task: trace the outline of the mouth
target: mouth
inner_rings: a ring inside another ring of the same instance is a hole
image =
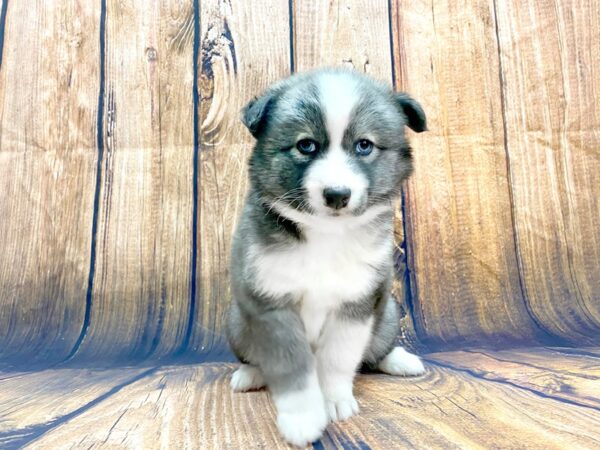
[[[351,227],[362,226],[373,221],[377,217],[384,213],[390,213],[390,207],[381,204],[373,206],[369,206],[366,201],[357,206],[352,209],[345,208],[340,210],[336,210],[319,205],[316,207],[304,202],[305,207],[301,210],[287,202],[281,202],[269,205],[269,210],[273,210],[288,219],[304,226],[311,227],[316,227],[322,230],[334,232],[339,231],[340,227]]]
[[[297,214],[319,218],[329,218],[333,220],[342,220],[346,218],[356,218],[362,216],[369,207],[367,196],[362,196],[358,204],[351,205],[338,209],[328,206],[324,203],[315,203],[307,191],[302,191],[298,189],[293,192],[289,192],[283,195],[275,196],[267,201],[269,208],[281,211],[287,211],[288,214],[293,211]]]
[[[331,218],[337,218],[341,219],[361,216],[367,210],[367,204],[362,203],[352,208],[335,209],[327,207],[321,204],[319,208],[311,208],[311,213],[316,216]]]

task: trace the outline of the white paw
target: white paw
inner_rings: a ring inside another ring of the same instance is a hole
[[[260,369],[254,366],[246,364],[242,364],[232,375],[230,386],[234,392],[243,392],[264,387],[265,383],[264,378]]]
[[[325,403],[315,369],[307,376],[305,387],[299,390],[292,390],[274,395],[273,398],[278,412],[277,421],[279,430],[287,442],[297,446],[302,447],[319,439],[328,423],[328,417],[325,408]]]
[[[295,412],[283,412],[278,415],[277,421],[278,429],[286,441],[294,445],[302,448],[319,439],[328,423],[327,416],[323,407],[317,407],[311,410],[306,410]]]
[[[359,406],[356,400],[353,396],[349,396],[349,397],[341,399],[333,400],[326,399],[326,405],[328,414],[331,421],[342,421],[347,419],[359,412]]]
[[[384,372],[389,374],[403,376],[416,376],[425,373],[425,368],[420,358],[414,354],[408,353],[403,347],[395,347],[379,364],[379,369]]]

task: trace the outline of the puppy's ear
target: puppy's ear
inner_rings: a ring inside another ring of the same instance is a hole
[[[395,96],[397,102],[407,119],[407,126],[416,132],[422,132],[427,130],[426,117],[424,111],[418,102],[405,93],[397,93]]]
[[[272,105],[274,97],[272,92],[268,91],[260,97],[256,97],[247,104],[241,111],[241,119],[244,124],[249,130],[256,139],[263,129],[267,121],[269,110]]]

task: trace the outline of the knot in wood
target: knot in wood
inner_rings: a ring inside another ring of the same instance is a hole
[[[148,61],[156,61],[158,57],[158,54],[156,49],[152,47],[148,47],[146,50],[146,56]]]

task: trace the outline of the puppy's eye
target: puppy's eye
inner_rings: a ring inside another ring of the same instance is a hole
[[[373,150],[374,144],[370,141],[366,139],[362,139],[355,144],[355,150],[357,155],[362,156],[366,156],[370,154]]]
[[[296,145],[296,147],[301,153],[306,154],[312,154],[318,151],[318,143],[315,141],[311,139],[303,139],[299,141],[298,141]]]

